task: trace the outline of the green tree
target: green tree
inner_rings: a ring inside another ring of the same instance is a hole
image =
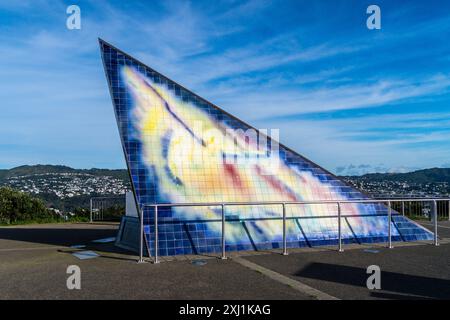
[[[49,210],[41,199],[35,198],[25,193],[17,191],[7,187],[0,187],[0,224],[13,224],[27,222],[50,222],[59,220],[59,216]]]

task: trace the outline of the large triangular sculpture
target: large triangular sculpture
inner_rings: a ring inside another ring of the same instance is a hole
[[[146,205],[178,203],[263,202],[369,199],[366,195],[348,185],[327,171],[281,144],[276,154],[260,148],[260,144],[245,135],[250,126],[100,39],[101,52],[123,147],[137,205],[143,210],[144,232],[149,254],[154,255],[154,208]],[[159,207],[158,214],[159,255],[167,255],[221,252],[221,206],[179,207]],[[282,205],[242,205],[225,207],[226,250],[256,250],[282,247]],[[337,207],[334,203],[317,205],[286,205],[286,235],[288,247],[334,244],[338,239]],[[386,242],[388,229],[387,208],[381,204],[365,204],[342,204],[342,236],[345,242]],[[391,226],[393,241],[433,240],[433,233],[393,211]],[[276,144],[268,138],[267,146],[271,147]]]

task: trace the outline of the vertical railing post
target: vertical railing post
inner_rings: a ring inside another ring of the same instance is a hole
[[[391,216],[392,214],[391,201],[388,201],[388,247],[389,249],[393,248],[392,244],[391,229]]]
[[[414,202],[410,201],[409,204],[409,214],[410,216],[414,216],[415,214],[414,206]]]
[[[402,215],[405,216],[405,203],[402,199]]]
[[[90,202],[90,223],[94,222],[93,221],[92,213],[93,209],[93,201],[91,197]]]
[[[439,246],[438,237],[438,222],[437,205],[437,201],[435,200],[433,200],[433,207],[434,225],[434,244],[435,246]]]
[[[341,220],[341,206],[340,202],[337,202],[338,216],[338,250],[339,252],[343,252],[344,251],[342,245],[342,237]]]
[[[283,223],[283,252],[282,254],[286,256],[287,254],[288,256],[287,247],[286,228],[286,212],[285,203],[282,203],[282,207]]]
[[[450,222],[450,199],[448,202],[448,219]]]
[[[156,205],[153,207],[155,208],[154,217],[154,228],[155,234],[154,245],[155,251],[154,264],[158,264],[159,262],[158,255],[159,257],[159,253],[158,234],[158,206]]]
[[[437,210],[437,215],[439,218],[440,214],[439,206],[440,208],[439,203],[437,200],[437,207],[436,212]]]
[[[222,224],[221,240],[222,254],[221,259],[225,260],[226,258],[226,252],[225,233],[225,213],[224,204],[221,204]]]
[[[140,228],[139,247],[139,258],[138,263],[142,263],[144,262],[143,255],[143,244],[144,240],[143,221],[143,213],[144,209],[142,208],[141,207],[140,214]]]

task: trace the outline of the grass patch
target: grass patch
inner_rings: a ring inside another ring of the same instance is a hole
[[[70,218],[66,220],[62,218],[54,217],[49,218],[33,219],[20,220],[12,221],[0,221],[0,226],[15,226],[20,225],[39,224],[60,223],[82,222],[89,222],[89,218],[85,217],[83,217],[75,216]]]

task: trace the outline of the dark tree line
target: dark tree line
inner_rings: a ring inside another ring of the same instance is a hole
[[[40,199],[33,197],[26,193],[20,192],[7,187],[0,187],[0,224],[11,224],[27,222],[52,222],[60,220],[60,216],[47,208],[44,202]]]

